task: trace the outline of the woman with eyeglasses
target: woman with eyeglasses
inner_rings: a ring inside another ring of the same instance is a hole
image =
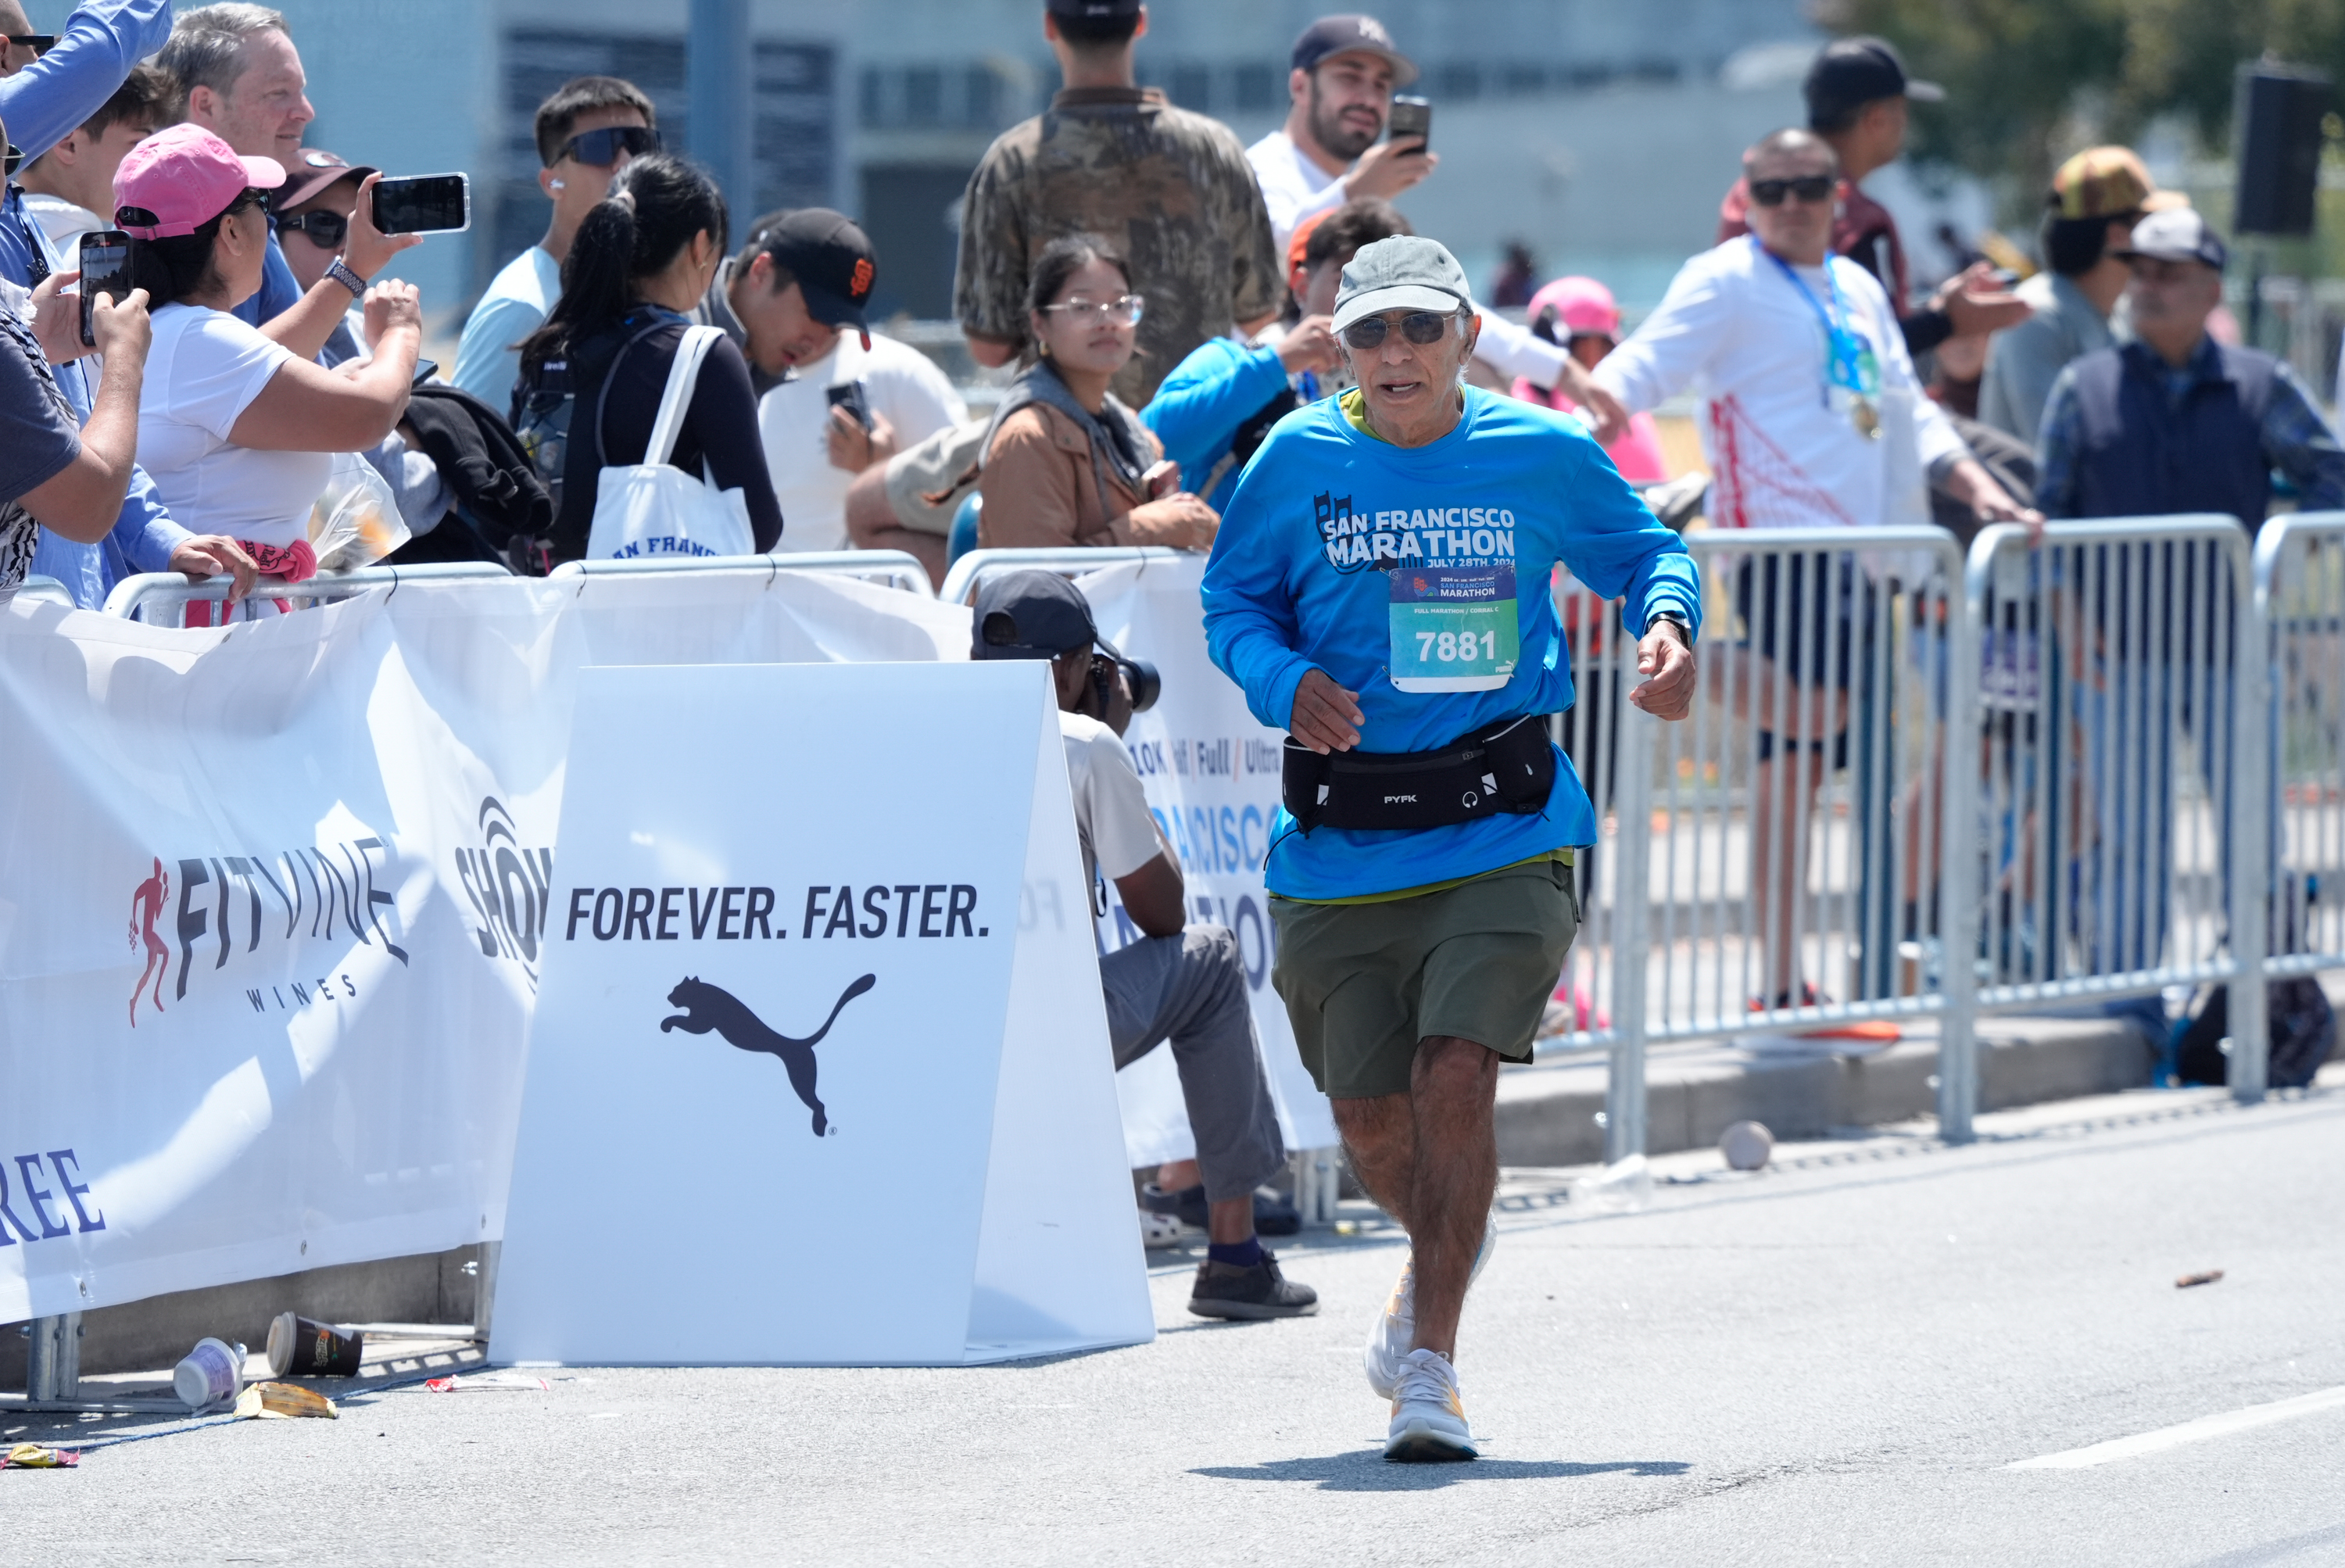
[[[517,401],[523,403],[557,378],[574,397],[550,554],[553,563],[582,557],[589,543],[603,468],[643,463],[670,373],[688,326],[726,251],[727,208],[713,178],[697,168],[668,155],[651,155],[628,163],[579,228],[563,268],[563,293],[544,325],[523,342]],[[702,363],[667,463],[687,473],[704,474],[719,491],[742,491],[756,551],[773,550],[785,526],[759,434],[756,397],[746,358],[728,337],[716,342]]]
[[[1178,491],[1179,471],[1165,461],[1155,435],[1108,388],[1112,378],[1133,357],[1143,300],[1132,291],[1128,264],[1097,236],[1079,235],[1055,239],[1037,258],[1028,290],[1029,319],[1037,357],[1008,389],[980,453],[982,505],[978,520],[981,547],[1156,545],[1185,549],[1207,549],[1219,527],[1219,515],[1198,496]]]
[[[139,417],[138,456],[176,522],[197,534],[221,534],[238,541],[266,574],[298,583],[316,571],[307,532],[313,504],[329,484],[334,453],[365,452],[388,437],[405,410],[421,341],[418,290],[401,281],[378,282],[363,291],[364,328],[373,356],[366,364],[329,372],[230,313],[259,290],[269,240],[266,193],[285,184],[286,170],[271,158],[241,157],[210,131],[183,122],[152,137],[127,154],[115,178],[116,224],[128,234],[127,280],[150,297],[154,334]],[[189,625],[209,624],[209,605],[188,606]]]

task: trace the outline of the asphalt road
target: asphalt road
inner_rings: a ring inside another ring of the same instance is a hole
[[[2345,1404],[2085,1468],[2014,1471],[2005,1466],[2345,1385],[2345,1230],[2336,1212],[2345,1163],[2345,1093],[2336,1088],[2244,1112],[2213,1096],[2139,1095],[1989,1119],[1989,1141],[1946,1151],[1907,1131],[1782,1152],[1790,1167],[1736,1178],[1711,1154],[1673,1157],[1650,1209],[1600,1218],[1565,1200],[1555,1173],[1514,1173],[1497,1257],[1468,1306],[1460,1373],[1485,1459],[1465,1466],[1390,1467],[1379,1456],[1386,1412],[1359,1375],[1358,1342],[1398,1263],[1397,1238],[1377,1227],[1287,1249],[1291,1274],[1321,1288],[1324,1316],[1272,1325],[1207,1326],[1184,1316],[1185,1269],[1157,1270],[1158,1341],[1125,1351],[974,1370],[583,1370],[557,1373],[551,1393],[442,1395],[405,1388],[350,1398],[341,1420],[208,1424],[6,1416],[10,1441],[62,1435],[89,1446],[76,1472],[0,1472],[0,1560],[8,1563],[1753,1563],[2305,1564],[2345,1562]],[[854,1290],[853,1271],[809,1259],[807,1288]],[[2178,1290],[2177,1276],[2216,1268],[2221,1282]]]

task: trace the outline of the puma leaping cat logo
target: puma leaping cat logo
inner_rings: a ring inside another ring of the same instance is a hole
[[[806,1039],[787,1038],[771,1030],[746,1005],[725,990],[691,976],[682,980],[666,999],[685,1012],[661,1021],[662,1033],[679,1028],[697,1035],[716,1031],[738,1050],[773,1054],[782,1061],[794,1091],[812,1112],[812,1130],[818,1138],[827,1131],[827,1112],[817,1093],[817,1064],[813,1048],[825,1037],[847,1003],[872,989],[877,978],[868,972],[848,985],[820,1029]]]

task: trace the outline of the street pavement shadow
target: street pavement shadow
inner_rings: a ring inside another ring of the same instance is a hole
[[[1214,1479],[1262,1481],[1315,1482],[1320,1490],[1342,1492],[1424,1491],[1467,1481],[1518,1481],[1578,1478],[1607,1473],[1652,1477],[1682,1475],[1693,1468],[1689,1462],[1651,1461],[1589,1462],[1526,1461],[1484,1458],[1471,1462],[1397,1464],[1386,1461],[1378,1450],[1365,1449],[1322,1457],[1300,1458],[1250,1466],[1202,1467],[1189,1473]]]

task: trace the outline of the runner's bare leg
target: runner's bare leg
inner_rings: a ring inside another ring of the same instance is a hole
[[[1408,1093],[1369,1097],[1333,1099],[1332,1107],[1352,1172],[1370,1197],[1408,1230],[1410,1200],[1415,1175],[1416,1123]]]
[[[1408,1221],[1415,1260],[1416,1348],[1436,1350],[1455,1362],[1458,1320],[1496,1190],[1497,1169],[1493,1108],[1500,1058],[1477,1042],[1456,1037],[1429,1036],[1421,1041],[1413,1069],[1411,1095],[1416,1154]]]

